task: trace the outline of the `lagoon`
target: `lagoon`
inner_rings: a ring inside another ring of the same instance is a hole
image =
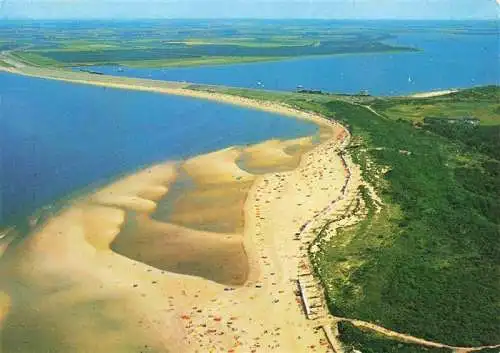
[[[8,224],[10,220],[27,215],[40,207],[85,188],[96,187],[121,175],[129,173],[158,162],[183,159],[234,145],[252,144],[275,138],[286,139],[312,135],[317,131],[317,126],[313,123],[269,113],[185,97],[172,96],[143,92],[94,87],[0,73],[0,178],[1,184],[0,225]]]

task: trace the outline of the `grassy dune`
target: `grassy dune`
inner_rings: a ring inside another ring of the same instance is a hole
[[[497,152],[492,146],[498,144],[498,134],[489,132],[486,139],[482,129],[497,129],[500,119],[496,106],[500,92],[498,86],[461,91],[451,96],[428,98],[419,100],[395,98],[370,103],[382,114],[376,114],[365,107],[352,104],[335,96],[321,95],[271,95],[268,99],[284,101],[288,104],[318,112],[341,121],[352,129],[353,139],[350,152],[363,169],[365,179],[373,184],[385,203],[381,214],[368,213],[368,218],[357,225],[340,231],[321,252],[315,266],[325,286],[331,312],[336,315],[372,321],[397,331],[452,345],[470,346],[500,343],[500,334],[499,267],[500,164]],[[488,125],[480,128],[470,127],[465,135],[451,126],[446,129],[426,125],[414,126],[414,120],[421,121],[421,116],[406,115],[411,106],[425,105],[426,110],[439,112],[441,116],[454,115],[463,110],[481,118]],[[225,90],[229,93],[247,95],[266,100],[266,93],[253,93],[242,90]]]
[[[416,122],[423,122],[424,118],[429,116],[440,118],[463,116],[472,115],[481,120],[481,125],[500,125],[500,104],[498,87],[494,86],[486,86],[468,90],[466,90],[441,96],[429,98],[405,98],[377,99],[372,103],[372,107],[381,112],[388,117],[395,120],[400,119]]]
[[[3,67],[9,68],[13,66],[1,60],[0,61],[0,66]]]

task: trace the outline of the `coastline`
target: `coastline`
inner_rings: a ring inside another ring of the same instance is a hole
[[[399,46],[390,46],[387,48],[381,48],[374,50],[355,50],[335,53],[317,54],[313,54],[290,56],[269,56],[265,57],[253,56],[247,56],[207,57],[203,59],[196,58],[191,60],[181,59],[156,59],[137,61],[123,61],[110,64],[130,68],[144,68],[148,69],[163,68],[194,68],[212,66],[223,66],[243,64],[250,64],[285,61],[293,61],[305,59],[309,59],[333,57],[340,57],[358,55],[371,55],[400,54],[418,52],[424,51],[419,48]],[[51,66],[51,68],[60,68],[66,70],[71,67],[83,67],[109,65],[108,63],[75,63],[70,66],[64,66],[64,64],[60,64],[56,66]],[[22,63],[26,66],[37,66],[37,63],[30,63],[23,60]],[[10,57],[5,59],[6,64],[11,64]]]
[[[242,238],[249,265],[249,274],[242,286],[222,284],[187,274],[175,273],[116,251],[113,245],[127,221],[127,212],[137,212],[146,222],[158,199],[166,195],[176,175],[173,163],[157,165],[119,180],[70,205],[12,251],[2,264],[2,291],[13,293],[35,291],[28,296],[37,315],[57,317],[60,324],[55,329],[70,336],[76,318],[84,319],[86,312],[75,309],[75,300],[83,296],[102,304],[105,315],[117,317],[128,325],[140,317],[151,324],[139,326],[129,333],[134,340],[152,342],[157,352],[164,352],[167,347],[175,347],[175,352],[195,352],[203,346],[216,351],[241,348],[240,352],[248,352],[247,347],[266,345],[277,352],[304,351],[325,341],[321,334],[315,331],[312,323],[305,317],[295,294],[293,282],[297,277],[301,244],[292,239],[294,232],[337,193],[343,178],[323,178],[322,173],[326,170],[323,161],[331,149],[336,147],[345,134],[341,128],[335,136],[303,155],[299,167],[283,172],[258,175],[253,184],[244,204],[245,228]],[[214,248],[228,236],[223,234],[213,235],[195,232],[183,227],[161,229],[165,236],[174,231],[180,236],[179,240],[159,239],[157,234],[140,236],[147,242],[131,243],[134,247],[142,243],[141,254],[146,250],[153,252],[174,244],[170,252],[161,251],[163,257],[182,255],[195,244],[201,244],[203,248]],[[95,324],[99,329],[88,334],[110,351],[122,349],[101,335],[107,329],[97,320]],[[50,293],[58,288],[60,280],[77,274],[77,279],[66,289],[63,297],[54,294],[38,296],[33,294],[39,291]],[[200,167],[206,167],[234,152],[234,147],[192,159],[207,158]],[[124,317],[113,309],[115,301],[106,299],[111,293],[118,301],[137,308]],[[297,207],[294,215],[283,215],[289,204],[307,198],[308,209]],[[227,163],[223,161],[221,177],[232,179],[235,167],[226,168]],[[331,163],[328,167],[342,174],[342,163]],[[27,287],[19,287],[11,281],[19,277],[22,283],[32,283]],[[317,173],[312,179],[303,175],[305,169]],[[23,301],[16,301],[11,308],[17,313]],[[97,352],[105,352],[87,343],[82,346]],[[222,319],[232,323],[225,326],[220,324]],[[279,337],[267,332],[281,331]],[[325,185],[333,186],[328,192],[324,192]],[[151,337],[158,332],[165,332],[159,337]],[[238,331],[238,340],[234,340],[233,333]],[[252,316],[246,315],[252,307]],[[133,345],[132,341],[125,341],[127,345]],[[332,129],[340,127],[332,123]],[[262,337],[256,343],[254,337]],[[63,235],[54,239],[55,234]],[[67,314],[72,314],[69,322]]]
[[[117,89],[141,91],[155,93],[174,95],[214,101],[226,104],[236,105],[241,107],[269,112],[314,122],[320,126],[325,125],[325,120],[316,114],[308,113],[280,104],[271,102],[259,101],[252,99],[214,92],[200,91],[189,89],[190,83],[184,83],[134,78],[91,74],[64,70],[52,70],[33,68],[16,69],[0,67],[0,70],[8,73],[43,79],[53,80],[77,84],[80,84]]]
[[[200,292],[198,289],[204,286],[206,281],[199,281],[192,287],[197,289],[196,300],[191,297],[191,293],[187,293],[181,292],[181,296],[177,298],[178,292],[175,293],[176,299],[172,300],[180,300],[179,308],[181,307],[184,299],[194,304],[195,302],[198,308],[201,302],[204,310],[193,307],[189,308],[186,306],[186,312],[177,312],[172,318],[173,324],[166,330],[167,326],[158,329],[158,333],[167,331],[171,329],[175,331],[180,335],[184,335],[176,338],[174,346],[180,351],[182,350],[193,351],[197,348],[196,343],[202,341],[209,346],[205,346],[204,350],[214,351],[220,347],[224,347],[224,351],[234,343],[234,348],[230,348],[230,351],[241,351],[239,347],[245,347],[241,349],[246,352],[247,345],[252,343],[248,341],[250,336],[254,336],[254,340],[258,337],[265,337],[265,345],[270,348],[279,352],[281,350],[276,350],[276,347],[285,349],[280,345],[286,341],[281,342],[281,338],[271,337],[266,337],[266,336],[267,332],[257,330],[253,323],[247,323],[242,326],[234,325],[234,322],[248,315],[249,309],[253,313],[253,309],[258,308],[258,310],[266,313],[272,316],[279,316],[283,318],[293,318],[290,322],[292,326],[295,322],[301,324],[303,318],[295,317],[291,314],[280,315],[284,311],[280,307],[283,298],[291,298],[287,294],[290,288],[290,283],[282,287],[280,282],[285,278],[290,279],[290,282],[299,282],[299,288],[300,286],[300,280],[295,280],[299,275],[301,279],[305,277],[311,282],[305,283],[304,289],[306,288],[305,292],[307,293],[307,287],[313,287],[314,291],[311,296],[316,298],[318,288],[317,277],[311,276],[310,272],[312,272],[310,266],[311,264],[307,261],[307,256],[310,255],[314,263],[314,250],[317,245],[321,246],[321,241],[330,239],[332,235],[335,236],[336,229],[329,233],[323,231],[316,237],[317,233],[317,229],[321,227],[323,221],[334,222],[334,226],[338,224],[339,228],[350,224],[347,222],[337,222],[336,220],[343,217],[347,217],[356,218],[353,216],[360,216],[361,218],[366,215],[366,210],[363,206],[362,199],[361,202],[361,207],[359,213],[355,214],[349,212],[354,211],[359,212],[356,210],[348,209],[352,206],[347,202],[346,208],[342,206],[342,202],[348,201],[350,196],[356,193],[355,187],[353,190],[353,184],[355,185],[359,180],[356,176],[356,166],[352,165],[352,161],[349,160],[349,155],[343,155],[342,146],[331,146],[328,155],[330,157],[332,150],[337,151],[340,158],[335,160],[344,162],[345,171],[344,176],[345,183],[341,190],[347,190],[347,194],[341,191],[334,195],[329,195],[333,197],[338,196],[338,198],[334,198],[330,205],[320,210],[318,209],[314,212],[312,218],[309,218],[310,215],[307,216],[307,221],[300,226],[298,232],[296,227],[283,226],[283,223],[288,223],[282,219],[286,219],[290,216],[282,211],[289,207],[300,208],[304,206],[303,202],[305,199],[306,208],[310,206],[308,202],[309,200],[313,202],[316,207],[322,202],[317,191],[309,194],[305,194],[295,199],[294,196],[290,189],[293,184],[298,191],[297,184],[301,189],[309,186],[311,179],[314,183],[322,180],[320,179],[315,179],[305,173],[306,166],[310,166],[311,161],[307,159],[311,156],[320,157],[324,160],[319,163],[314,164],[316,172],[319,173],[329,169],[332,160],[325,161],[326,154],[321,157],[320,148],[321,147],[327,147],[326,142],[320,146],[317,146],[314,151],[316,153],[305,153],[298,168],[295,169],[300,169],[301,174],[294,170],[287,170],[287,162],[294,165],[295,161],[282,158],[285,163],[281,164],[286,166],[282,171],[277,170],[273,171],[272,168],[263,176],[257,176],[253,182],[245,202],[245,216],[247,220],[245,223],[245,235],[250,235],[245,238],[245,249],[248,249],[247,253],[251,267],[247,281],[244,283],[244,287],[240,287],[239,284],[232,285],[224,288],[224,292],[228,293],[222,293],[222,288],[218,286],[211,287],[210,285],[204,287],[203,294],[209,296],[213,293],[215,302],[209,303],[213,300],[202,302],[198,301],[198,297]],[[336,324],[339,321],[348,321],[357,326],[371,329],[384,335],[395,337],[397,339],[413,341],[426,346],[434,346],[447,347],[449,346],[444,346],[439,343],[435,343],[428,341],[426,343],[419,339],[392,331],[389,330],[370,322],[363,322],[355,319],[338,317],[329,317],[329,314],[324,312],[324,303],[320,303],[318,304],[314,303],[314,308],[321,307],[320,314],[324,316],[319,319],[318,323],[332,322]],[[139,200],[134,198],[126,200],[122,199],[116,200],[114,202],[122,203],[128,208],[136,208],[133,212],[146,213],[150,213],[154,208],[153,204],[155,203],[157,198],[169,193],[170,186],[160,185],[155,185],[155,186],[145,191],[145,200]],[[256,146],[252,146],[252,152],[248,150],[244,152],[249,155],[258,155],[260,159],[267,155],[278,159],[282,157],[282,153],[279,151],[280,147],[275,150],[270,141],[268,141],[262,144],[267,144],[263,153],[264,148],[260,149],[253,149]],[[184,84],[168,83],[172,85],[172,87],[165,87],[166,84],[156,83],[158,82],[145,80],[136,84],[140,87],[152,88],[151,86],[161,88],[159,89],[168,88],[173,88],[182,91],[186,90],[188,91],[192,91],[189,86]],[[299,330],[299,331],[287,328],[283,331],[281,331],[283,322],[278,321],[272,321],[276,323],[276,329],[279,329],[278,332],[282,332],[286,336],[288,341],[293,341],[296,333],[301,333],[305,331],[309,332],[309,327],[300,326],[303,330]],[[417,93],[408,97],[421,98],[441,96],[442,95],[453,93],[456,90],[445,90],[441,91],[434,91],[421,93]],[[160,231],[168,232],[166,231],[178,232],[175,234],[184,236],[186,233],[184,228],[180,227],[163,228],[157,227],[159,226],[156,222],[152,228],[151,226],[152,233],[156,233]],[[266,163],[255,163],[253,165],[251,160],[249,164],[245,156],[244,164],[245,162],[249,169],[260,170],[266,170],[267,166]],[[228,341],[220,340],[219,335],[231,335],[233,331],[238,333],[238,338],[234,337],[236,342],[232,343]],[[93,247],[99,250],[109,251],[109,244],[104,244],[104,246],[99,246],[99,237],[93,237],[95,243]],[[10,306],[9,299],[2,298],[2,293],[0,288],[0,313],[5,309],[5,304],[8,308]],[[121,84],[126,85],[121,89],[135,89],[126,87],[135,86],[132,80],[118,80],[117,84]],[[113,202],[104,200],[104,203],[109,202],[101,211],[99,216],[103,216],[107,211],[107,207],[114,207]],[[313,339],[309,337],[305,340],[311,344],[319,338],[320,345],[324,344],[324,338],[320,338],[318,335]],[[288,242],[290,234],[294,231],[296,244],[300,244],[297,246],[292,246],[291,242]],[[228,233],[223,235],[229,241],[225,242],[231,245],[234,239],[233,234]],[[304,261],[290,260],[291,254],[297,254],[296,257],[300,256],[306,258]],[[468,351],[473,349],[477,351],[480,347],[473,348],[449,347],[454,349]],[[160,334],[164,342],[166,342],[172,337],[168,332],[164,335]],[[203,234],[204,238],[199,238],[199,242],[205,241],[215,234]],[[298,265],[297,277],[291,276],[292,271],[289,270],[297,267]],[[265,301],[270,299],[268,298],[273,298],[274,300],[278,300],[278,302],[273,301],[273,305],[271,307]],[[125,215],[122,220],[119,221],[120,224],[126,224],[128,215]],[[185,277],[181,276],[178,283],[179,285],[191,275]],[[262,322],[266,322],[269,318],[256,316]],[[212,312],[207,316],[204,311],[206,306]],[[262,295],[261,289],[267,298],[266,300],[261,300],[259,299]],[[144,222],[144,217],[137,217],[136,222]],[[175,319],[178,313],[183,321],[177,322]],[[330,212],[330,218],[321,218],[326,213]],[[101,83],[98,85],[106,85],[106,80],[97,80]],[[367,106],[364,107],[370,110],[375,114],[379,115],[376,111]],[[306,213],[302,210],[300,217],[305,217],[302,219],[306,219]],[[220,327],[221,320],[226,325],[228,329]],[[301,223],[301,221],[294,218],[292,218],[296,225]],[[214,97],[203,98],[206,99],[217,100],[221,97],[212,98]],[[286,312],[296,310],[289,307],[285,309]],[[242,314],[238,317],[228,315],[233,315],[237,312]],[[254,346],[260,349],[266,346],[257,346],[255,342],[253,342]],[[236,177],[240,178],[244,178],[248,175],[243,174]],[[151,320],[153,318],[152,313],[146,313]],[[288,350],[297,348],[291,346],[285,346]],[[5,310],[4,313],[0,315],[0,326],[2,323],[2,315],[5,315]],[[246,287],[251,287],[255,284],[255,288],[259,288],[259,290],[252,288],[246,289]],[[81,77],[81,81],[77,83],[81,83],[90,84],[82,81],[86,81]],[[259,98],[253,102],[258,104],[261,103]],[[272,239],[268,242],[267,235],[270,234]],[[183,345],[181,341],[188,342],[181,348],[179,345]],[[279,226],[272,224],[273,220],[275,222],[279,222]],[[291,203],[290,200],[297,200],[297,204]],[[250,333],[246,332],[248,326],[252,332]],[[0,241],[0,253],[2,250],[1,238]],[[336,178],[337,183],[340,179],[339,174]],[[139,263],[145,263],[141,260],[135,259]],[[254,227],[248,230],[247,229],[247,225]],[[96,203],[102,203],[102,200],[96,200]],[[225,320],[226,316],[229,317],[227,324]],[[89,76],[89,80],[93,81],[93,77]],[[279,201],[277,200],[283,199],[289,202]],[[312,206],[308,211],[315,210]],[[171,287],[165,287],[166,292]],[[141,295],[149,295],[149,293],[142,293]],[[300,310],[299,309],[299,314],[305,315]],[[171,273],[168,273],[166,277],[170,277]],[[185,93],[186,95],[193,94],[189,92]],[[323,288],[319,287],[320,294]],[[115,218],[120,218],[121,216],[116,215]],[[263,107],[259,108],[253,107],[253,109],[260,109]],[[334,219],[331,218],[334,216],[339,216]],[[190,298],[183,298],[182,296],[187,296]],[[156,305],[155,307],[160,309],[162,308]],[[92,217],[97,216],[94,212]],[[234,102],[228,104],[239,104]],[[335,202],[336,204],[334,208],[332,207]],[[210,242],[205,242],[204,245],[206,245]],[[0,233],[0,238],[4,236]],[[248,295],[248,299],[243,297]],[[202,332],[206,328],[207,332]],[[339,333],[334,330],[334,334]],[[207,92],[208,94],[212,94],[212,92]],[[344,141],[349,140],[346,137]],[[267,253],[262,253],[263,251],[267,251]],[[145,266],[147,270],[151,269]],[[299,180],[295,179],[300,176]],[[139,208],[138,204],[142,204]],[[118,229],[122,226],[118,225]],[[306,315],[310,316],[306,311]],[[313,315],[317,315],[316,311]],[[313,320],[317,320],[317,318],[313,318]],[[353,219],[354,223],[357,220]],[[212,318],[215,323],[212,323]],[[274,345],[279,344],[279,347]],[[122,202],[127,201],[126,204]],[[202,336],[203,334],[203,338],[198,338]],[[213,348],[206,348],[211,346]],[[244,169],[239,165],[237,166]],[[209,278],[208,282],[211,283]],[[495,347],[494,345],[489,348]],[[57,77],[52,79],[58,79]],[[281,204],[281,207],[277,206]],[[252,205],[254,209],[251,209]],[[1,259],[1,253],[0,255],[0,261]],[[288,270],[289,274],[286,274]],[[320,275],[319,271],[317,275]],[[255,282],[251,281],[255,279]],[[142,289],[142,284],[140,284],[140,285]],[[173,305],[177,307],[177,304]],[[210,321],[210,324],[206,323]],[[420,343],[416,342],[420,340]],[[305,348],[311,348],[309,346]],[[342,350],[340,347],[340,353]],[[268,268],[272,271],[271,273]],[[273,288],[278,290],[273,290]],[[127,195],[127,197],[131,195]],[[271,223],[271,225],[267,224]],[[182,337],[182,339],[178,338]]]
[[[125,208],[142,214],[133,221],[146,225],[146,230],[154,236],[145,238],[146,242],[154,241],[157,234],[170,232],[179,238],[187,237],[195,243],[203,243],[204,247],[211,249],[221,235],[225,238],[224,244],[234,246],[235,234],[196,233],[183,227],[164,226],[150,220],[145,214],[151,213],[157,200],[168,194],[172,182],[169,178],[159,185],[146,185],[146,189],[136,189],[141,195],[123,195],[117,199],[93,199],[99,208],[90,207],[91,216],[84,219],[97,219],[98,226],[103,221],[104,232],[109,238],[103,239],[95,233],[86,238],[98,252],[107,253],[109,262],[103,262],[99,253],[96,257],[102,265],[121,268],[113,284],[125,293],[128,285],[141,288],[141,293],[125,295],[127,303],[139,308],[129,313],[130,317],[140,320],[141,328],[129,331],[131,336],[137,333],[138,339],[155,345],[146,351],[165,352],[172,348],[177,352],[259,352],[263,349],[278,352],[320,352],[343,351],[337,339],[328,336],[339,334],[335,328],[338,321],[347,321],[356,326],[367,328],[404,342],[411,342],[430,347],[445,347],[466,351],[478,350],[482,348],[451,347],[391,331],[375,324],[348,318],[330,316],[325,303],[321,284],[315,275],[309,257],[314,258],[315,249],[333,235],[328,233],[318,235],[316,231],[328,223],[340,228],[354,224],[367,214],[362,200],[357,199],[358,187],[364,184],[358,166],[353,163],[345,148],[350,138],[348,131],[339,124],[329,122],[319,115],[301,112],[278,103],[271,103],[210,92],[192,91],[184,83],[170,88],[150,80],[154,87],[148,87],[145,82],[136,86],[126,81],[117,88],[147,90],[153,92],[169,94],[166,89],[175,90],[178,94],[270,111],[306,119],[317,118],[332,129],[337,127],[344,132],[303,153],[297,167],[290,170],[270,170],[254,177],[244,203],[245,219],[243,241],[249,267],[248,276],[243,283],[222,283],[190,274],[166,270],[131,256],[123,262],[123,253],[115,253],[112,243],[127,220],[127,211],[112,211],[108,208]],[[275,158],[287,164],[291,158],[283,158],[285,141],[265,141],[260,148],[249,146],[244,153],[257,158]],[[247,173],[236,172],[237,152],[239,146],[212,153],[223,155],[223,182],[249,177]],[[297,294],[297,284],[312,301],[312,312],[304,311],[305,302]],[[8,297],[3,299],[0,286],[0,322],[11,304]],[[267,170],[267,162],[245,162],[249,170]],[[452,90],[416,94],[417,99],[453,93]],[[145,248],[155,254],[167,244],[156,242]],[[182,241],[177,244],[191,251],[193,246]],[[207,167],[221,158],[212,156],[207,161]],[[149,289],[150,282],[161,292]],[[93,351],[100,352],[101,347],[92,347]],[[76,83],[93,84],[79,79]],[[153,310],[168,314],[163,317]],[[87,340],[102,332],[96,331]],[[101,80],[97,85],[109,84]],[[146,303],[138,295],[148,298]],[[145,276],[141,271],[153,273]],[[353,206],[356,200],[360,208]],[[200,160],[208,155],[197,156]],[[195,168],[203,171],[203,166]]]
[[[340,191],[344,178],[344,169],[336,151],[349,135],[345,128],[318,115],[304,112],[276,103],[270,103],[216,93],[195,91],[183,88],[135,86],[130,84],[61,79],[68,82],[180,95],[216,101],[308,120],[332,131],[331,137],[303,153],[294,169],[256,175],[243,206],[245,221],[242,238],[249,267],[248,276],[242,286],[223,284],[188,274],[172,272],[155,262],[158,256],[183,256],[183,248],[193,256],[212,248],[217,254],[221,241],[225,250],[233,253],[236,236],[232,234],[216,234],[190,230],[185,227],[163,225],[147,216],[156,208],[156,202],[167,194],[177,173],[171,163],[157,165],[119,180],[62,210],[13,251],[17,258],[10,253],[2,269],[2,287],[12,293],[29,290],[10,283],[9,278],[22,277],[24,283],[33,281],[35,289],[50,292],[57,289],[59,283],[50,279],[76,275],[78,279],[62,296],[52,295],[31,303],[39,318],[57,316],[61,322],[55,329],[77,341],[73,344],[98,352],[118,350],[145,341],[155,352],[164,352],[167,348],[179,352],[231,350],[241,352],[257,351],[262,347],[276,352],[311,351],[325,348],[325,334],[314,329],[316,324],[306,318],[296,293],[295,283],[306,249],[293,238],[300,227],[327,207]],[[104,317],[120,318],[123,332],[129,332],[130,339],[118,343],[102,336],[106,329],[97,322],[94,330],[77,339],[69,333],[76,328],[67,318],[68,311],[83,321],[88,314],[84,310],[74,309],[75,299],[83,296],[101,304]],[[235,147],[216,152],[198,170],[223,158],[220,170],[226,180],[247,176],[237,171]],[[130,212],[137,214],[134,222],[145,227],[138,244],[125,239],[125,246],[117,253],[113,249]],[[285,141],[277,146],[249,147],[251,158],[268,158],[274,156],[278,165],[290,141]],[[135,254],[127,253],[127,246],[133,250],[138,245],[142,246],[140,255],[148,258],[134,258]],[[160,252],[169,245],[175,244],[174,253]],[[123,318],[123,306],[135,308]],[[140,319],[141,324],[132,330],[133,320]],[[201,244],[202,248],[194,249],[192,244]],[[54,234],[64,234],[64,237],[53,238]],[[19,301],[11,307],[19,310]],[[108,301],[111,295],[119,300]]]

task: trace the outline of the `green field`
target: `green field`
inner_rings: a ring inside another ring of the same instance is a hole
[[[0,61],[0,67],[4,67],[9,68],[13,66],[1,60]]]
[[[203,57],[184,59],[181,60],[177,59],[140,60],[132,61],[125,61],[118,63],[121,65],[131,67],[146,67],[150,68],[173,67],[187,67],[209,65],[219,65],[248,63],[277,60],[282,60],[282,57],[268,58],[270,57],[234,57],[230,56],[222,57],[214,57],[206,56],[208,57]]]
[[[388,117],[394,119],[402,119],[417,122],[423,122],[425,117],[433,117],[450,118],[460,116],[473,115],[481,120],[481,125],[496,125],[500,124],[498,118],[500,114],[500,101],[498,98],[498,92],[494,86],[490,89],[487,87],[470,91],[464,91],[447,95],[429,98],[405,98],[377,99],[371,103],[371,106]]]
[[[403,333],[456,346],[474,346],[500,343],[500,280],[500,223],[500,157],[498,152],[500,117],[496,108],[500,97],[499,86],[465,90],[447,97],[437,97],[419,100],[395,98],[382,99],[305,94],[256,93],[240,89],[225,89],[227,93],[249,96],[254,98],[278,100],[303,109],[316,111],[343,122],[354,133],[350,152],[356,162],[361,165],[364,178],[374,185],[385,205],[378,215],[369,207],[368,217],[356,225],[342,230],[312,259],[317,272],[324,283],[330,310],[334,315],[370,321]],[[444,117],[454,117],[459,110],[481,118],[484,125],[477,127],[460,124],[422,124],[421,116],[406,114],[413,105],[425,105],[427,110]],[[359,105],[350,104],[357,101],[371,105],[380,111],[380,116]]]
[[[297,57],[360,53],[415,51],[419,48],[401,47],[384,43],[388,39],[393,38],[395,34],[382,28],[375,29],[368,26],[364,28],[339,27],[327,22],[238,20],[233,21],[185,20],[162,21],[115,22],[104,25],[98,22],[84,21],[80,23],[68,22],[60,22],[56,28],[49,22],[33,23],[15,22],[10,26],[0,26],[0,50],[7,50],[31,65],[44,67],[51,66],[59,67],[114,64],[135,67],[158,67],[212,65],[261,61],[280,60]]]

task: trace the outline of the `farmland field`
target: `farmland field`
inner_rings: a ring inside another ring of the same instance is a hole
[[[403,51],[415,51],[419,49],[389,44],[385,42],[395,37],[389,30],[381,28],[358,28],[330,22],[304,22],[244,20],[234,21],[182,21],[157,21],[141,22],[135,28],[134,23],[115,22],[104,26],[98,22],[86,21],[74,23],[59,23],[56,28],[49,22],[34,23],[12,22],[0,26],[0,34],[2,38],[0,49],[38,66],[74,66],[117,64],[128,66],[156,67],[161,66],[189,66],[270,60],[308,56]]]

